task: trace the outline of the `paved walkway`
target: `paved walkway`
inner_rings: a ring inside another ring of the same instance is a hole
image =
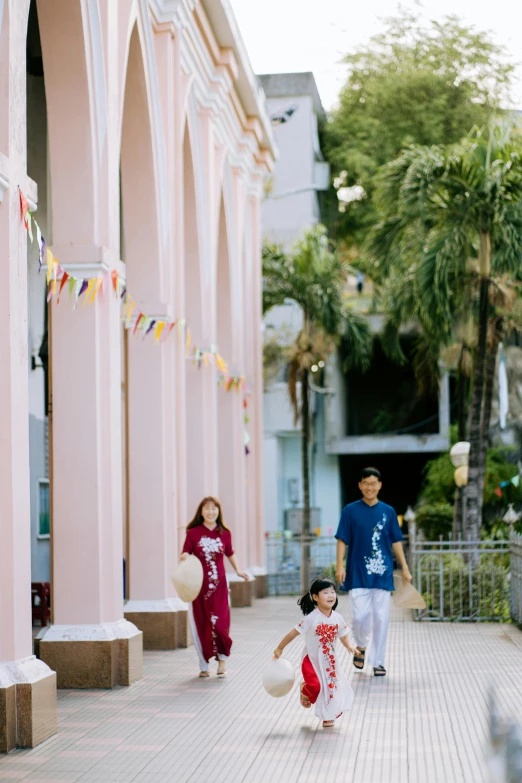
[[[297,685],[288,697],[273,700],[260,686],[260,672],[276,644],[299,617],[294,598],[274,598],[258,601],[253,609],[233,609],[234,653],[226,680],[198,680],[195,650],[145,653],[145,678],[131,687],[107,691],[59,691],[59,735],[33,751],[18,751],[0,759],[0,781],[35,783],[207,783],[317,783],[322,780],[364,783],[479,783],[487,780],[484,764],[488,685],[493,677],[502,714],[520,716],[522,700],[522,633],[508,625],[413,624],[408,613],[394,612],[390,629],[388,657],[389,676],[381,680],[354,671],[343,648],[344,662],[355,691],[354,707],[333,730],[323,730],[314,715],[299,706]],[[297,667],[300,654],[300,641],[296,640],[285,653]],[[341,598],[340,611],[348,618],[348,598]]]

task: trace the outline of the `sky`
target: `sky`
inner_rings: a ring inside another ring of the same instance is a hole
[[[255,72],[261,73],[313,71],[323,104],[327,110],[333,108],[347,72],[341,61],[344,54],[352,51],[383,29],[381,18],[395,14],[399,6],[394,0],[280,0],[264,0],[260,4],[251,0],[229,0],[234,11]],[[441,21],[443,17],[452,14],[457,15],[466,26],[472,26],[481,31],[491,31],[494,42],[505,47],[512,62],[521,64],[517,68],[513,96],[516,107],[522,109],[522,4],[519,0],[427,0],[422,2],[403,0],[401,7],[416,11],[427,20],[434,19]]]

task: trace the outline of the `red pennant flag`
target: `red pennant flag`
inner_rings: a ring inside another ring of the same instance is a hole
[[[58,293],[57,304],[59,304],[60,300],[61,293],[69,277],[68,272],[64,271],[61,279],[59,291]]]
[[[27,214],[29,207],[27,200],[21,190],[19,190],[20,196],[20,202],[22,218],[27,231],[29,227],[27,219]]]
[[[116,269],[112,269],[111,276],[113,287],[115,294],[117,294],[118,275]]]
[[[135,335],[140,323],[143,318],[144,317],[142,313],[140,312],[136,320],[133,330],[132,334]]]
[[[502,490],[499,485],[494,491],[494,492],[498,497],[502,498],[503,494],[502,495]]]

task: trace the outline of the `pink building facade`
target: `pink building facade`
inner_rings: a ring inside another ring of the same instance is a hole
[[[245,595],[232,583],[238,601],[249,603],[253,584],[262,593],[264,557],[262,482],[261,252],[260,211],[264,176],[273,167],[274,149],[270,121],[227,0],[0,0],[0,254],[3,276],[0,292],[0,403],[3,410],[0,447],[0,751],[38,744],[56,731],[56,687],[110,687],[130,684],[142,675],[142,647],[169,649],[189,643],[185,608],[169,580],[184,538],[184,528],[203,495],[217,495],[222,502],[240,565],[255,577]],[[40,632],[34,658],[31,621],[30,410],[42,401],[47,382],[52,624]],[[30,245],[21,219],[19,189],[24,193],[61,271],[80,279],[111,278],[115,270],[136,304],[122,325],[122,300],[109,289],[77,308],[64,290],[60,304],[53,297],[46,312],[45,271],[38,275],[38,249]],[[163,341],[132,334],[139,314],[183,325]],[[46,316],[47,373],[40,372],[41,394],[30,375]],[[229,375],[244,379],[230,392],[218,385],[217,351],[226,359]],[[198,370],[187,342],[188,328],[192,342],[210,355]],[[121,566],[125,558],[128,602],[124,604]]]

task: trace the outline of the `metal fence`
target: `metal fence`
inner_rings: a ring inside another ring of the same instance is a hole
[[[512,620],[520,626],[522,626],[522,534],[512,533],[510,538],[511,554],[511,614]]]
[[[413,619],[425,621],[490,621],[505,622],[510,620],[510,542],[506,540],[476,541],[459,539],[455,540],[421,541],[410,535],[410,554],[414,584],[425,599],[427,606],[425,610],[415,610]]]
[[[268,581],[268,595],[300,595],[300,578],[301,548],[303,543],[309,543],[311,560],[310,575],[311,579],[324,574],[333,578],[334,574],[336,557],[336,539],[332,536],[312,536],[306,539],[298,535],[289,534],[287,530],[283,533],[266,534],[266,558]]]

